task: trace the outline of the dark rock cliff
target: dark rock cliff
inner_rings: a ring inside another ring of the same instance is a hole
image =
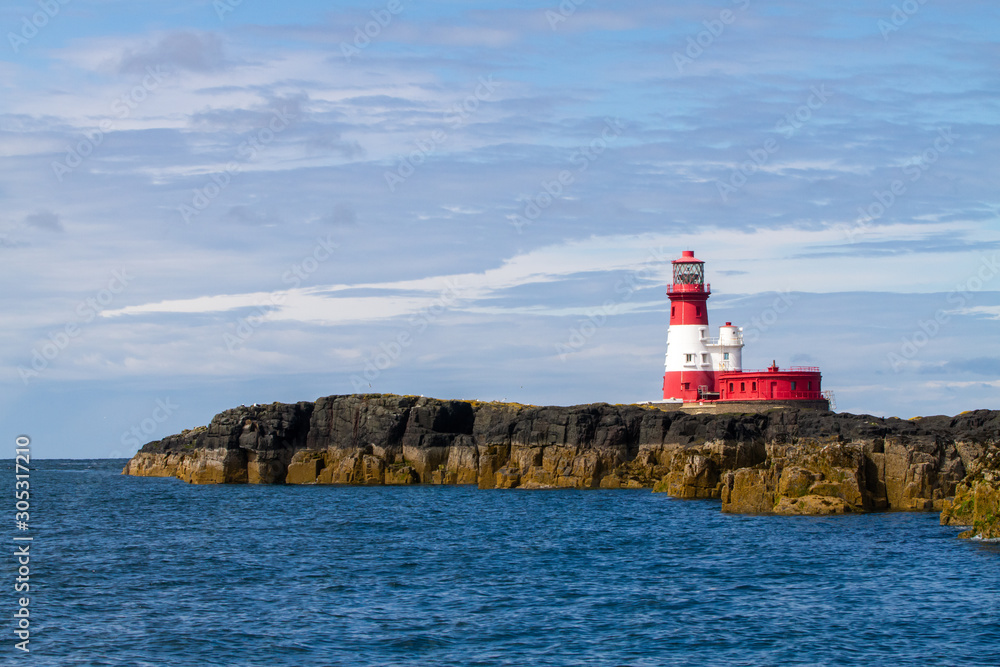
[[[146,444],[124,468],[126,475],[175,476],[192,483],[477,484],[481,488],[652,488],[680,498],[721,498],[724,511],[764,513],[830,513],[894,509],[942,511],[970,470],[977,470],[981,481],[987,453],[995,452],[1000,442],[1000,412],[980,410],[953,417],[938,416],[909,420],[791,409],[755,414],[689,414],[647,406],[598,404],[566,407],[544,407],[387,395],[346,395],[321,398],[314,403],[278,404],[236,408],[217,415],[209,425]]]

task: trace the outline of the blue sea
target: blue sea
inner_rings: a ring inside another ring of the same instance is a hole
[[[467,487],[192,486],[173,479],[123,477],[124,460],[33,461],[31,476],[31,653],[16,651],[12,623],[3,635],[3,665],[245,666],[324,665],[1000,665],[1000,545],[955,539],[958,530],[939,526],[936,513],[894,513],[821,518],[723,515],[714,501],[681,501],[643,490],[591,491],[484,491]],[[4,605],[15,610],[15,559],[7,557]]]

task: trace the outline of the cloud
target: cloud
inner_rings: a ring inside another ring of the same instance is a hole
[[[217,34],[186,31],[177,31],[164,35],[154,42],[145,44],[138,48],[129,48],[123,53],[117,67],[118,72],[122,74],[145,74],[147,67],[161,67],[170,70],[183,70],[202,73],[217,71],[226,65],[222,39]]]
[[[641,272],[644,284],[665,284],[669,281],[670,261],[680,254],[679,248],[696,248],[699,257],[707,262],[707,271],[715,291],[723,296],[775,291],[837,292],[870,288],[870,276],[864,272],[845,275],[842,257],[785,259],[789,248],[840,242],[838,230],[759,230],[748,233],[703,229],[690,234],[594,236],[520,252],[483,271],[432,275],[421,278],[349,284],[325,285],[266,293],[232,294],[163,301],[105,312],[106,316],[164,313],[221,312],[265,304],[274,305],[273,319],[338,324],[379,320],[413,314],[446,293],[453,294],[456,308],[475,312],[500,312],[494,301],[501,295],[529,285],[534,293],[545,285],[576,280],[588,273],[596,284],[615,288],[625,274]],[[926,265],[926,257],[913,252],[882,260],[902,277],[895,285],[885,281],[881,287],[898,289],[913,283],[912,274]],[[967,261],[960,254],[939,267],[939,271],[962,271]],[[565,304],[550,304],[535,314],[564,313]],[[501,306],[506,310],[524,308],[523,303]],[[364,297],[348,290],[369,290]],[[719,269],[736,264],[747,269]],[[781,262],[782,270],[775,272],[775,264]]]
[[[29,215],[24,218],[24,222],[27,226],[52,232],[63,232],[65,231],[59,215],[44,209]]]
[[[282,223],[279,217],[271,215],[269,212],[258,207],[253,207],[245,205],[237,205],[230,208],[225,216],[227,220],[234,223],[249,226],[268,226]]]
[[[969,315],[981,317],[985,319],[1000,320],[1000,306],[976,306],[972,307],[956,309],[955,313],[963,315]]]
[[[335,227],[352,226],[357,224],[358,218],[357,210],[349,204],[343,203],[339,203],[334,205],[330,214],[322,217],[321,222]]]
[[[344,103],[367,108],[409,110],[425,108],[428,106],[425,103],[410,99],[387,95],[373,95],[369,96],[364,96],[352,97],[344,100]]]
[[[1000,389],[1000,380],[995,380],[991,381],[933,381],[925,383],[923,386],[932,389],[968,389],[972,388],[989,389]]]
[[[981,357],[965,360],[955,360],[947,362],[945,369],[949,372],[966,373],[996,377],[1000,376],[1000,358],[988,357]]]
[[[984,251],[1000,248],[1000,241],[987,241],[980,239],[968,239],[956,236],[954,231],[920,234],[918,229],[916,238],[910,239],[893,238],[884,240],[869,240],[863,239],[853,242],[830,246],[823,251],[802,253],[798,258],[809,258],[832,257],[849,255],[856,257],[880,257],[911,253],[951,253],[973,251]],[[865,232],[858,226],[858,234],[863,236]],[[847,229],[844,234],[850,235],[853,230]]]

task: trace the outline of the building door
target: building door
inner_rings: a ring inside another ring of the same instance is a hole
[[[771,383],[771,398],[774,399],[776,398],[777,390],[777,382],[773,381]]]

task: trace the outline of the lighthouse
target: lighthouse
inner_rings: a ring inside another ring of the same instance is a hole
[[[663,399],[680,399],[686,402],[718,398],[715,375],[717,370],[741,370],[742,336],[740,330],[727,322],[716,338],[710,338],[707,301],[711,293],[710,285],[705,283],[704,262],[696,258],[691,250],[682,252],[682,257],[672,262],[672,283],[666,288],[670,301],[670,323],[668,332],[663,389]]]
[[[821,375],[817,367],[794,367],[781,370],[774,361],[766,370],[745,370],[742,366],[742,355],[744,346],[742,329],[728,321],[718,329],[718,336],[710,337],[707,301],[711,294],[710,285],[705,282],[704,262],[696,258],[693,251],[688,250],[672,263],[672,282],[667,288],[670,305],[670,322],[668,332],[662,395],[665,402],[728,404],[774,402],[827,409],[828,403],[821,390]]]

